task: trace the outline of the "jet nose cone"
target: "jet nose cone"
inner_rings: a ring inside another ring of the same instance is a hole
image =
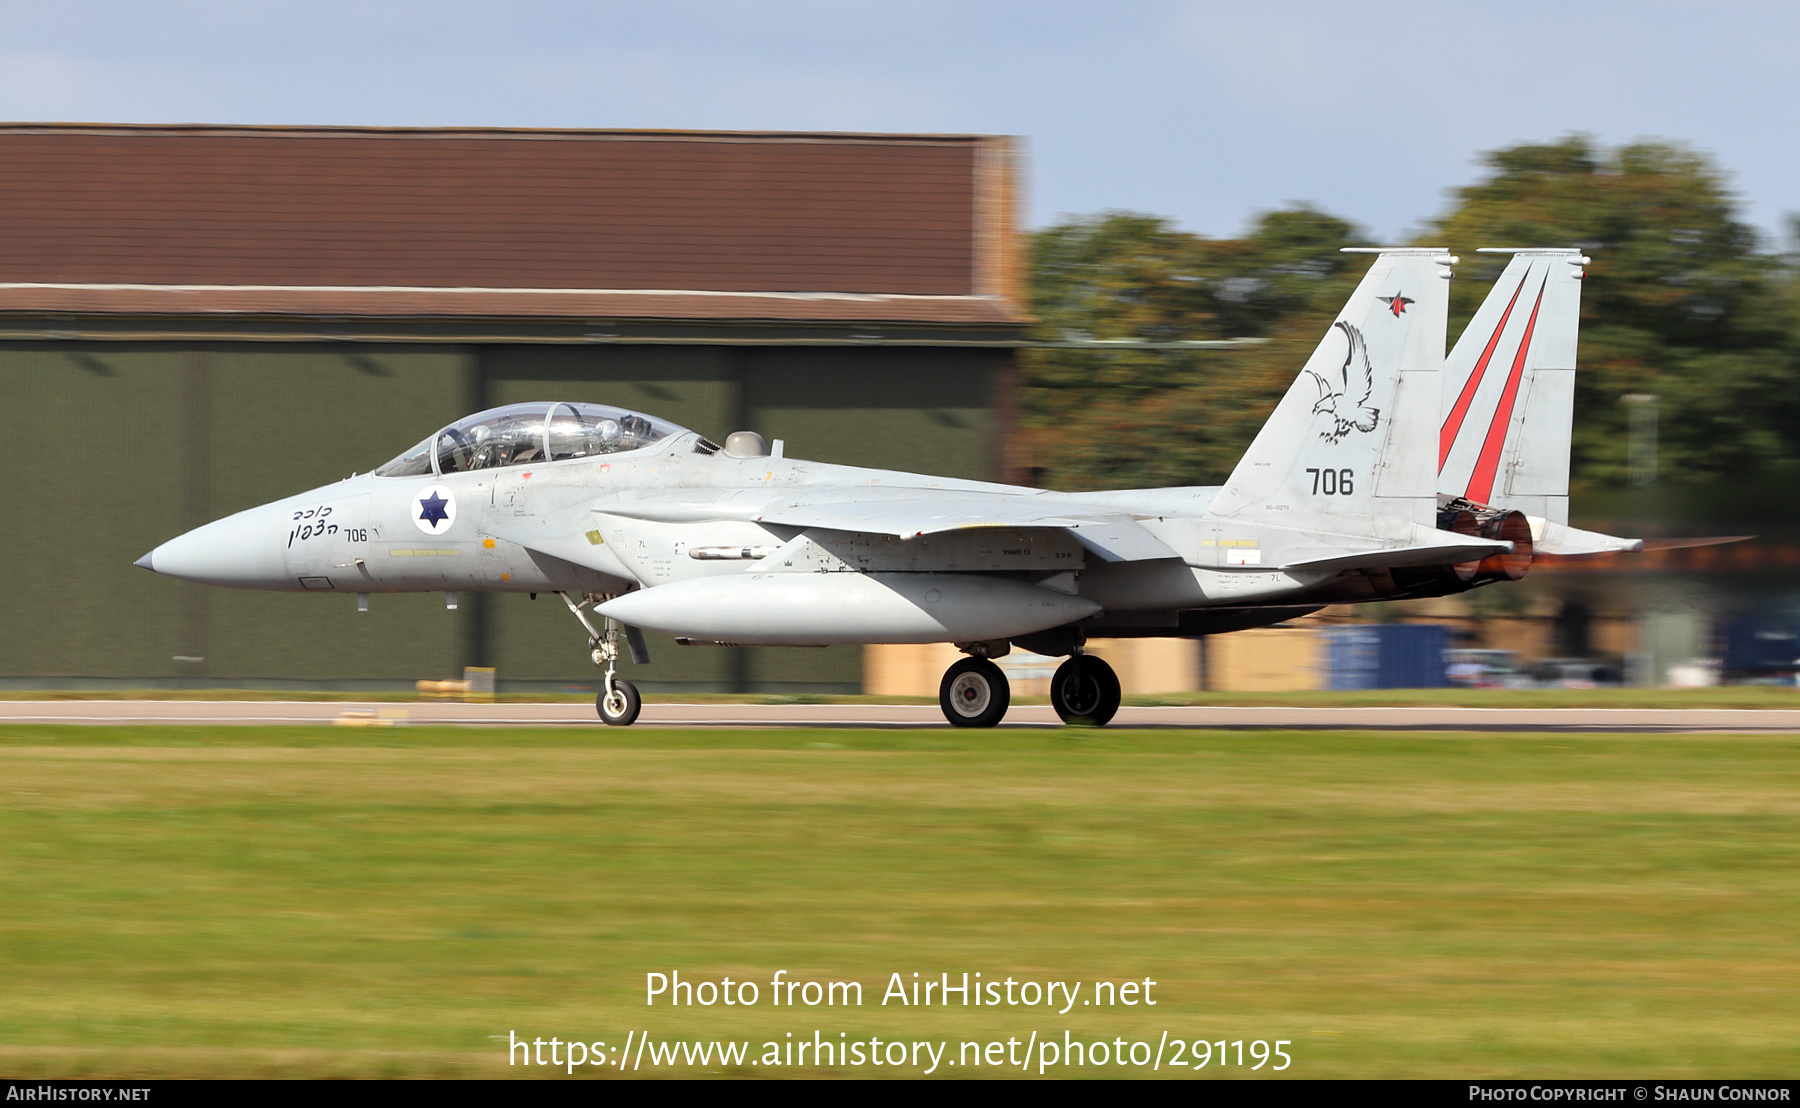
[[[288,572],[283,543],[286,537],[286,511],[264,506],[221,519],[181,535],[155,548],[134,564],[157,573],[195,582],[241,588],[286,589],[299,587]]]

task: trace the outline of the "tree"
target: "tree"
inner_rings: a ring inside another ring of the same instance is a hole
[[[1665,479],[1688,480],[1747,472],[1800,451],[1800,420],[1792,399],[1794,314],[1786,310],[1784,270],[1760,249],[1755,231],[1740,222],[1722,174],[1707,156],[1679,145],[1647,141],[1605,151],[1579,135],[1553,143],[1520,145],[1486,154],[1487,178],[1457,191],[1455,205],[1423,238],[1462,251],[1463,259],[1453,291],[1451,334],[1456,335],[1504,263],[1504,258],[1470,253],[1475,246],[1580,246],[1593,257],[1584,286],[1574,440],[1574,475],[1577,487],[1624,483],[1627,471],[1626,394],[1647,393],[1660,397],[1659,466]]]
[[[1032,241],[1032,290],[1038,338],[1139,338],[1153,340],[1265,337],[1266,345],[1230,352],[1033,350],[1026,356],[1021,425],[1027,447],[1044,484],[1069,489],[1218,483],[1223,480],[1316,343],[1361,274],[1359,260],[1338,251],[1360,240],[1350,223],[1304,206],[1266,213],[1243,240],[1210,240],[1175,229],[1158,217],[1118,212],[1073,220],[1039,231]]]
[[[1800,256],[1762,253],[1755,231],[1741,222],[1723,175],[1709,157],[1681,145],[1648,141],[1605,150],[1583,136],[1517,146],[1485,154],[1486,177],[1456,192],[1453,206],[1420,237],[1464,256],[1452,292],[1451,337],[1458,335],[1506,259],[1472,252],[1476,246],[1580,246],[1593,256],[1584,295],[1573,451],[1576,488],[1624,484],[1628,473],[1627,395],[1646,393],[1660,397],[1660,466],[1664,480],[1706,480],[1741,475],[1800,456]],[[1073,219],[1033,236],[1032,287],[1039,336],[1160,339],[1267,338],[1267,345],[1233,352],[1105,352],[1035,350],[1025,358],[1024,440],[1046,483],[1068,489],[1221,482],[1303,363],[1365,269],[1366,261],[1337,251],[1360,240],[1352,224],[1309,207],[1264,213],[1241,240],[1210,240],[1176,230],[1164,219],[1128,212]]]

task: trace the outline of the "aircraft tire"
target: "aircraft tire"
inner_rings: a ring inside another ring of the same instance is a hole
[[[1005,716],[1010,704],[1010,688],[1008,680],[998,666],[986,659],[970,657],[962,660],[949,667],[940,684],[940,706],[947,720],[956,727],[994,727]]]
[[[596,710],[603,722],[612,726],[629,726],[635,722],[641,710],[641,696],[629,681],[615,679],[613,683],[614,697],[611,704],[604,689],[596,697]]]
[[[1097,727],[1106,725],[1117,712],[1122,700],[1121,684],[1114,670],[1102,659],[1090,656],[1072,656],[1060,666],[1051,679],[1050,693],[1053,708],[1067,725]]]

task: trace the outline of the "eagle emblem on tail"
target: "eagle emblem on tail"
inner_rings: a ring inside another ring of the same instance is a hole
[[[1306,370],[1320,388],[1320,395],[1312,411],[1329,415],[1333,421],[1332,426],[1321,432],[1321,438],[1332,443],[1338,442],[1353,429],[1365,433],[1374,430],[1379,421],[1380,410],[1367,405],[1373,390],[1373,370],[1369,361],[1363,336],[1357,328],[1340,320],[1332,326],[1343,331],[1348,341],[1348,351],[1339,375],[1341,380],[1335,383],[1315,371]]]

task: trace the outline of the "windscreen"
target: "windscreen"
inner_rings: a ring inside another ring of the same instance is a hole
[[[654,417],[605,405],[564,402],[535,402],[504,406],[464,417],[375,471],[378,475],[395,477],[453,473],[612,454],[639,449],[685,429]]]
[[[435,436],[424,440],[414,447],[375,470],[376,476],[401,477],[424,475],[433,473],[431,451]]]

